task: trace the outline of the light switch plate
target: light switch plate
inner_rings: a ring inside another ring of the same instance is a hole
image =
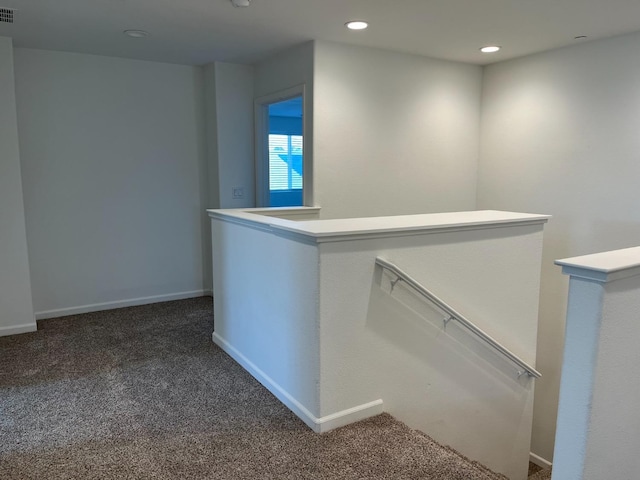
[[[244,187],[232,187],[232,198],[235,199],[240,199],[244,198]]]

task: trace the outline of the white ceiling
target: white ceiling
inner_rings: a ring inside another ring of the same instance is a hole
[[[216,61],[253,62],[283,48],[312,39],[318,39],[376,47],[477,64],[485,64],[577,43],[574,36],[587,35],[586,41],[640,30],[640,0],[253,0],[249,8],[234,8],[228,0],[0,0],[0,7],[17,8],[15,24],[0,23],[0,36],[14,37],[14,46],[78,52],[195,65]],[[350,19],[364,19],[370,22],[370,29],[360,32],[348,31],[343,24]],[[121,34],[124,29],[141,29],[151,32],[150,37],[133,39]],[[504,50],[494,55],[481,54],[477,48],[488,44],[500,44]]]

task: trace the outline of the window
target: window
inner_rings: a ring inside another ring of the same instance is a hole
[[[283,190],[302,189],[302,145],[303,141],[301,135],[291,135],[269,134],[269,190]]]
[[[269,186],[270,206],[283,206],[302,205],[303,173],[302,169],[303,149],[303,136],[297,135],[269,134]]]

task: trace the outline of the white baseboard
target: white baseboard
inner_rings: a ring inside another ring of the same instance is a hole
[[[0,336],[4,336],[15,335],[25,333],[33,332],[37,330],[37,325],[34,320],[34,323],[11,326],[4,327],[0,327]]]
[[[383,412],[383,401],[380,399],[332,414],[321,418],[316,417],[305,407],[239,351],[225,340],[214,332],[212,336],[213,342],[229,355],[253,376],[308,426],[317,433],[323,433],[342,426],[377,415]]]
[[[183,299],[193,298],[212,294],[207,290],[198,290],[194,291],[184,292],[152,296],[123,300],[86,305],[38,312],[35,313],[36,320],[40,320],[80,314],[126,307],[143,305]]]
[[[336,413],[315,419],[316,423],[319,427],[313,430],[319,433],[322,433],[380,414],[384,412],[382,398],[374,401],[337,412]]]
[[[537,455],[532,452],[530,452],[530,462],[545,469],[551,469],[552,467],[552,463],[541,457]]]

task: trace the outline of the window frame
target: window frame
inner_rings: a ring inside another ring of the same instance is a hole
[[[308,134],[308,115],[306,89],[304,83],[275,93],[256,98],[254,102],[255,162],[256,192],[256,207],[268,207],[270,203],[269,176],[269,143],[268,139],[269,131],[269,105],[300,96],[302,97],[303,110],[302,115],[303,158],[302,193],[304,206],[313,206],[312,193],[312,164],[310,143],[311,139]]]

